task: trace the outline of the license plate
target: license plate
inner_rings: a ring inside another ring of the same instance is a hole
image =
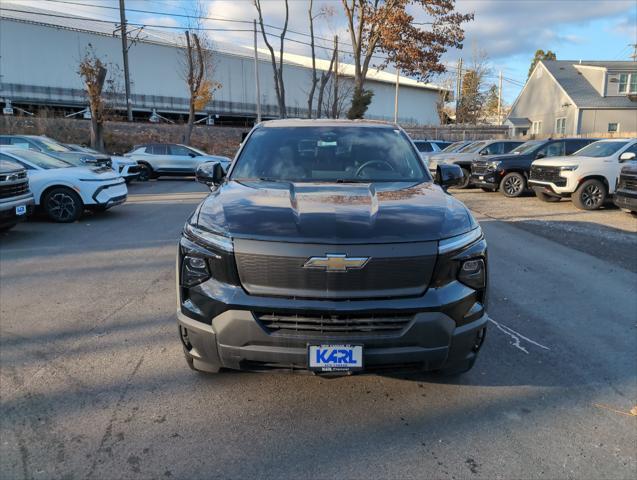
[[[336,372],[360,370],[363,368],[363,357],[362,353],[363,349],[362,345],[308,345],[308,361],[309,369],[325,372]]]
[[[24,205],[20,205],[15,207],[15,211],[16,215],[25,215],[27,212],[27,207]]]

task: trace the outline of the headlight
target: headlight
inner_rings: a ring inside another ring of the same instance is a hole
[[[577,170],[578,166],[579,165],[571,165],[567,166],[563,166],[559,169],[562,171],[572,171]]]
[[[198,228],[190,224],[186,224],[184,228],[184,234],[192,239],[196,242],[199,242],[205,245],[231,253],[233,252],[233,243],[231,238],[207,231]]]
[[[493,161],[494,162],[489,162],[487,166],[487,170],[491,171],[495,171],[497,169],[501,162]]]
[[[480,227],[478,227],[464,234],[442,240],[439,242],[438,253],[440,254],[444,254],[461,249],[473,243],[482,237],[482,231]]]
[[[486,287],[486,273],[484,260],[480,258],[478,259],[472,259],[463,261],[458,274],[458,280],[468,286],[475,289],[480,289]]]
[[[205,258],[188,255],[184,255],[182,264],[181,281],[182,285],[189,287],[199,284],[206,280],[210,277],[210,274],[207,263]]]

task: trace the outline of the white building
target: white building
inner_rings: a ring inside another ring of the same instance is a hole
[[[123,92],[121,39],[112,23],[77,17],[71,19],[47,16],[50,12],[20,5],[21,12],[0,9],[0,98],[11,101],[15,105],[27,106],[44,105],[71,108],[85,108],[86,100],[83,84],[77,72],[79,62],[90,45],[97,56],[111,66],[111,73],[116,72]],[[186,113],[188,104],[186,84],[180,74],[182,57],[174,35],[158,30],[144,28],[129,50],[132,104],[135,115],[146,115],[154,109],[161,114]],[[254,53],[252,49],[216,44],[214,53],[215,79],[223,85],[203,114],[213,114],[225,117],[254,118],[256,114]],[[400,78],[398,117],[400,123],[418,125],[439,125],[436,104],[443,89],[435,85],[421,83],[405,77]],[[288,117],[307,116],[307,98],[311,75],[310,58],[285,54],[284,59],[284,74]],[[371,70],[365,85],[375,93],[366,117],[387,120],[394,119],[395,74]],[[278,113],[270,56],[259,51],[259,70],[262,113],[264,117],[275,117]],[[352,65],[341,65],[341,72],[348,76],[353,70]],[[327,69],[328,62],[320,60],[317,67]],[[3,9],[16,5],[3,2]]]

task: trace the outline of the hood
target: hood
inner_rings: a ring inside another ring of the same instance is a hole
[[[213,191],[200,206],[195,216],[201,228],[222,233],[232,237],[261,240],[336,244],[413,242],[437,240],[464,233],[478,225],[463,204],[432,183],[410,184],[401,183],[347,184],[294,183],[284,182],[244,182],[230,181]]]
[[[532,165],[543,166],[564,166],[578,164],[583,161],[596,160],[603,160],[603,158],[584,157],[576,156],[558,156],[554,157],[551,157],[535,160]]]
[[[215,161],[220,163],[225,164],[229,163],[231,160],[230,158],[222,156],[210,155],[204,155],[206,156],[201,156],[200,159],[205,162],[211,161]]]
[[[16,163],[10,161],[4,160],[0,160],[0,173],[5,174],[10,173],[21,172],[25,170],[22,166]]]
[[[473,161],[476,163],[485,163],[497,161],[506,161],[517,160],[525,157],[525,155],[513,154],[498,154],[494,155],[483,155]]]
[[[70,176],[79,179],[86,179],[98,181],[117,181],[122,180],[120,176],[115,173],[111,168],[105,167],[69,167],[65,168],[45,170],[49,172],[54,171],[58,173],[63,172],[66,176]]]
[[[111,159],[114,164],[127,165],[137,165],[137,162],[126,157],[122,156],[110,156]]]

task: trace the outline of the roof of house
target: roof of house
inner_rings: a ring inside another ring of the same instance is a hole
[[[576,105],[579,108],[601,109],[606,108],[637,108],[637,104],[626,96],[611,96],[603,97],[598,92],[587,80],[584,76],[576,67],[581,66],[599,67],[614,71],[637,71],[637,63],[630,61],[582,61],[562,60],[548,61],[542,59],[542,63]]]
[[[524,117],[525,118],[517,117],[508,117],[505,123],[507,123],[515,127],[526,127],[531,126],[531,122],[528,118]]]

